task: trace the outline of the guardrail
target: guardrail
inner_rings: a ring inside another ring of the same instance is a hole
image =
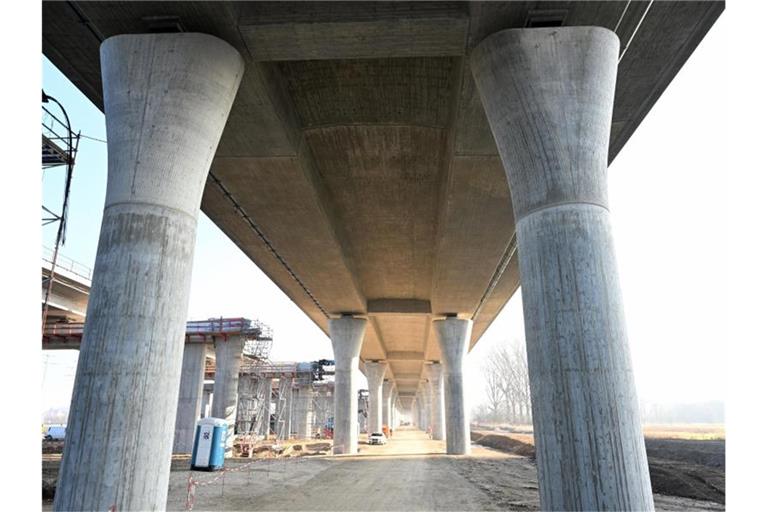
[[[56,270],[63,269],[86,279],[90,282],[92,279],[92,268],[91,268],[63,255],[59,252],[56,263]],[[48,269],[53,263],[53,249],[43,246],[42,251],[42,260],[47,263]]]

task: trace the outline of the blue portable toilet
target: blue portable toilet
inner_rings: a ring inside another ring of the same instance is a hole
[[[196,430],[191,462],[191,470],[212,471],[223,469],[224,464],[224,460],[228,430],[228,426],[226,420],[209,417],[198,420]]]

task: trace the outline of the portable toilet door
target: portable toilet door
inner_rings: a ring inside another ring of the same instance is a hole
[[[196,430],[191,462],[191,470],[213,471],[223,469],[228,427],[226,420],[209,417],[198,420]]]

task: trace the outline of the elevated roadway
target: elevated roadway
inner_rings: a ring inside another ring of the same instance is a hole
[[[199,207],[332,339],[335,364],[334,453],[357,454],[355,370],[365,368],[373,403],[386,419],[398,400],[414,398],[435,439],[445,439],[448,454],[470,453],[468,414],[463,391],[463,360],[514,292],[522,287],[542,509],[649,509],[653,507],[610,225],[606,169],[725,7],[723,2],[399,2],[389,3],[199,2],[44,2],[43,51],[105,113],[109,151],[109,181],[83,350],[74,393],[70,443],[62,463],[64,480],[56,496],[56,508],[153,509],[165,506],[167,470],[150,471],[156,457],[170,456],[171,415],[180,371],[197,217]],[[235,388],[239,346],[221,343],[231,387]],[[95,440],[104,414],[115,415],[115,432]],[[139,436],[143,443],[124,443],[116,457],[111,438]],[[230,415],[233,403],[225,400],[216,415]],[[78,482],[101,482],[104,474],[109,481],[80,490]]]
[[[474,345],[519,286],[514,217],[506,176],[469,67],[468,52],[489,34],[512,27],[596,25],[615,30],[626,51],[619,62],[608,159],[615,157],[723,9],[723,2],[657,2],[646,12],[647,2],[454,2],[380,3],[314,2],[302,4],[271,2],[43,2],[43,52],[95,105],[104,108],[98,46],[109,36],[161,29],[208,33],[225,40],[245,57],[245,74],[215,155],[203,195],[202,210],[327,334],[329,316],[347,312],[368,315],[360,359],[389,361],[386,378],[395,380],[400,393],[412,395],[425,376],[424,361],[440,361],[440,352],[430,318],[452,312],[474,320],[469,346]]]

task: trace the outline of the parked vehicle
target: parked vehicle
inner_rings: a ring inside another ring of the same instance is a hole
[[[368,435],[368,445],[382,445],[386,444],[387,440],[385,435],[381,432],[376,432]]]
[[[62,426],[51,426],[45,431],[44,438],[47,440],[65,440],[66,427]]]

